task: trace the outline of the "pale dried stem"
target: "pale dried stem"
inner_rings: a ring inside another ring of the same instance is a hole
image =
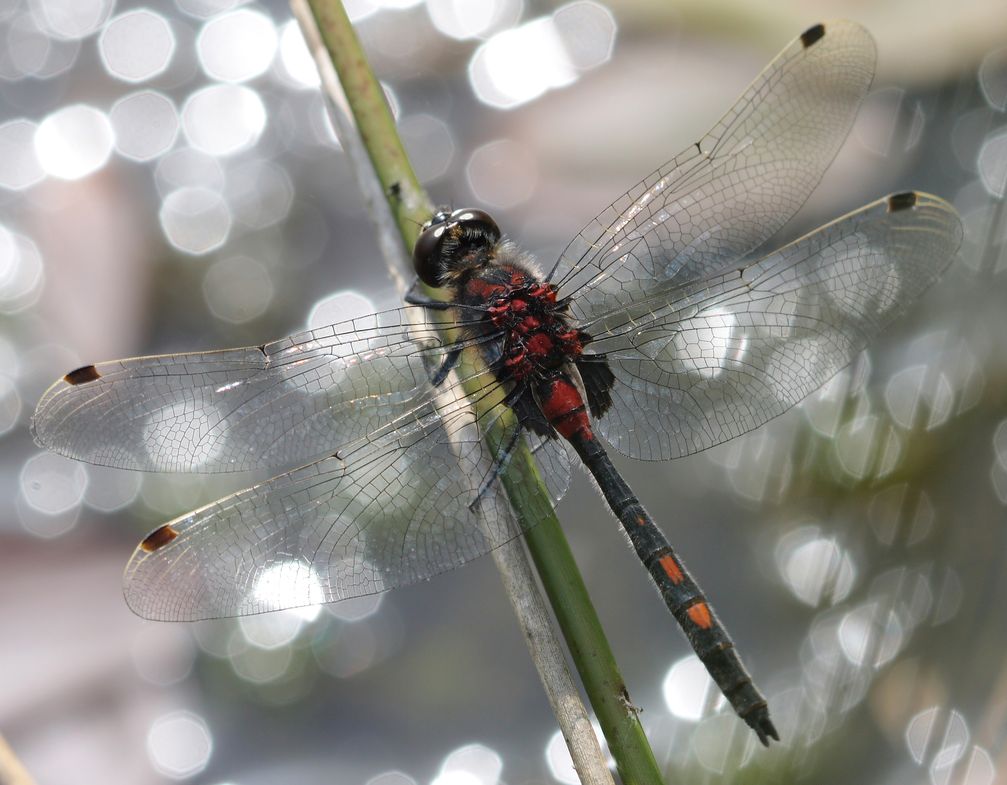
[[[35,785],[35,782],[2,736],[0,736],[0,785]]]

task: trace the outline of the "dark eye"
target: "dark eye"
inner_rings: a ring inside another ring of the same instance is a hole
[[[482,210],[474,208],[462,208],[452,212],[449,218],[449,222],[463,224],[469,229],[477,229],[482,231],[491,236],[494,242],[500,238],[501,234],[497,225],[493,218],[486,212]]]
[[[414,267],[421,281],[429,286],[436,288],[440,286],[440,266],[439,261],[443,236],[448,226],[448,215],[440,212],[435,215],[422,231],[415,244],[413,251],[413,257]]]
[[[443,258],[444,251],[443,244],[449,233],[455,237],[455,243],[474,242],[483,245],[496,243],[500,238],[500,231],[495,221],[484,211],[473,208],[462,208],[449,213],[445,210],[438,210],[425,225],[413,249],[414,267],[420,279],[426,284],[433,287],[439,287],[443,285],[442,277],[445,264],[450,265],[450,261]],[[459,233],[456,229],[461,229],[463,239],[459,239]]]

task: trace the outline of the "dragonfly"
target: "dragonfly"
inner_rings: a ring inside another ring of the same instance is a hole
[[[956,254],[963,232],[957,212],[940,198],[912,190],[883,197],[775,250],[763,248],[803,205],[842,145],[873,79],[876,46],[868,32],[852,22],[836,21],[809,27],[773,60],[707,134],[617,199],[578,234],[544,275],[480,208],[440,209],[425,224],[412,253],[419,280],[450,295],[442,302],[413,289],[404,306],[247,348],[143,357],[83,366],[65,375],[42,396],[32,422],[38,444],[65,456],[105,466],[169,472],[238,472],[278,466],[295,468],[161,525],[141,541],[125,569],[124,594],[131,609],[145,618],[178,621],[245,615],[347,599],[415,583],[464,564],[519,536],[564,496],[576,461],[590,472],[668,608],[733,709],[766,744],[779,737],[766,703],[705,596],[640,500],[613,465],[606,448],[642,460],[668,460],[693,454],[751,431],[797,404],[842,369],[941,276]],[[520,450],[527,450],[543,482],[529,485],[520,519],[508,500],[503,478]]]

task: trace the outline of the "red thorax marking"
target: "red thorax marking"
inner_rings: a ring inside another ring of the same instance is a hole
[[[527,316],[516,325],[515,330],[522,333],[526,334],[538,329],[543,325],[540,319],[534,316]]]
[[[552,352],[554,344],[552,338],[547,334],[540,332],[536,332],[526,341],[526,349],[533,355],[545,359]]]
[[[477,277],[470,279],[467,285],[470,292],[477,297],[488,300],[506,291],[506,287],[501,284],[491,283]]]
[[[556,302],[556,291],[550,286],[542,283],[538,283],[529,288],[529,295],[534,298],[539,299],[543,299],[552,304]]]

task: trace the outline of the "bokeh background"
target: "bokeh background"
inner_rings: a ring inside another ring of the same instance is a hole
[[[356,0],[348,5],[386,90],[418,172],[438,201],[485,206],[512,237],[550,261],[577,230],[621,192],[705,131],[776,52],[809,24],[837,15],[861,20],[879,40],[878,77],[845,150],[787,233],[789,237],[887,192],[918,187],[952,200],[967,223],[960,259],[925,299],[834,382],[787,416],[734,443],[670,464],[618,463],[708,591],[770,701],[785,742],[766,752],[722,705],[583,473],[577,477],[559,512],[668,782],[916,783],[982,785],[1007,781],[1007,215],[1007,13],[1002,2],[783,3],[483,0]],[[313,67],[285,3],[226,0],[6,0],[0,11],[0,731],[39,783],[254,785],[287,781],[408,785],[510,785],[577,781],[489,558],[421,585],[372,599],[246,620],[163,626],[132,617],[120,595],[120,572],[139,537],[164,520],[253,481],[249,476],[170,477],[101,470],[48,455],[33,444],[27,429],[34,404],[48,383],[79,364],[118,356],[250,344],[390,305],[397,300],[351,170],[328,124]]]

